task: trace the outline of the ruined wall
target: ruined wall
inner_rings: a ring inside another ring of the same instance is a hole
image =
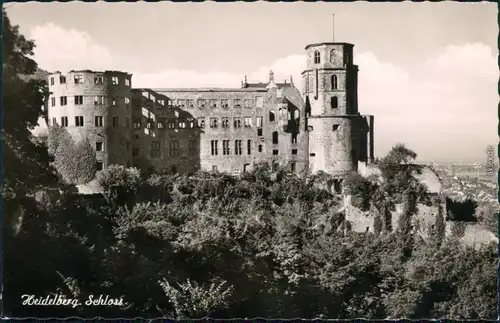
[[[97,159],[103,169],[112,164],[127,165],[131,160],[130,142],[131,138],[131,132],[125,128],[125,119],[131,115],[130,107],[125,104],[125,98],[130,98],[130,75],[122,72],[114,72],[72,71],[66,74],[54,73],[49,75],[48,80],[50,95],[48,102],[48,115],[49,125],[57,124],[66,127],[68,131],[76,141],[88,139],[95,150],[102,142],[102,150],[96,152]],[[117,116],[122,123],[116,127],[112,126],[112,116]],[[102,118],[102,123],[96,123],[96,117]],[[114,80],[119,81],[117,85],[112,84]],[[81,117],[83,117],[83,123],[80,125]],[[78,124],[75,117],[79,117]],[[128,85],[124,84],[126,79]]]
[[[152,90],[136,90],[134,97],[134,122],[141,122],[141,127],[134,130],[134,148],[139,150],[139,155],[134,157],[134,163],[143,167],[148,165],[157,169],[175,169],[179,171],[192,171],[199,169],[210,171],[216,170],[220,172],[239,173],[262,161],[284,165],[295,163],[295,170],[299,171],[307,165],[307,153],[304,144],[304,132],[297,134],[297,143],[292,145],[292,134],[283,130],[279,122],[278,105],[276,101],[276,91],[268,91],[264,88],[244,89],[174,89]],[[304,105],[298,91],[291,86],[281,92],[289,98],[291,104],[303,115]],[[145,122],[152,117],[161,119],[167,124],[161,129],[145,129]],[[150,147],[153,141],[160,142],[161,154],[152,156]],[[171,141],[179,142],[179,153],[174,156],[169,153]],[[196,141],[197,154],[190,155],[189,141]],[[194,120],[194,126],[178,127],[187,119]],[[162,109],[154,100],[162,100],[170,102]],[[241,140],[241,154],[236,154],[236,140]],[[217,154],[212,154],[212,141],[217,141]],[[155,99],[146,99],[140,92],[149,92]],[[229,141],[229,153],[225,154],[223,142]],[[278,144],[273,144],[273,134],[276,130],[278,134]],[[270,121],[270,112],[274,112],[274,121]],[[258,126],[258,118],[262,118],[262,124]],[[228,123],[228,127],[223,127],[224,119]],[[235,121],[239,121],[240,126],[235,128]],[[296,150],[297,154],[292,156],[292,150]],[[217,126],[212,123],[216,118]],[[171,128],[169,124],[177,125]],[[144,115],[150,113],[149,117]]]

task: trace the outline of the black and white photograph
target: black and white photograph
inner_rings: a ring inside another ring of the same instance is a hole
[[[493,2],[212,2],[33,2],[2,4],[2,173],[1,318],[158,319],[255,319],[380,320],[413,319],[498,320],[498,176],[499,120],[498,5]]]

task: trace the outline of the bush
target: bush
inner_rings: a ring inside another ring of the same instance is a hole
[[[89,141],[86,139],[76,144],[75,151],[75,163],[77,167],[77,171],[75,172],[76,180],[76,184],[85,184],[89,182],[94,179],[97,171],[97,161],[95,153]]]
[[[105,195],[109,197],[116,195],[114,194],[125,195],[134,194],[136,193],[141,182],[141,175],[140,171],[136,168],[126,168],[121,165],[110,165],[108,168],[102,171],[98,174],[97,179],[99,184],[103,190]]]

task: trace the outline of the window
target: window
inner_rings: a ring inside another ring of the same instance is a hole
[[[95,126],[98,127],[102,127],[103,125],[103,117],[101,116],[95,116]]]
[[[130,128],[130,117],[125,117],[125,126],[126,128]]]
[[[296,164],[295,162],[291,162],[290,165],[290,170],[293,172],[295,172],[296,168]]]
[[[152,158],[157,158],[161,156],[161,145],[159,141],[154,141],[151,143],[151,147],[150,154]]]
[[[315,153],[310,153],[311,158],[312,157],[315,157]]]
[[[242,155],[242,140],[235,140],[235,155]]]
[[[229,128],[229,118],[227,117],[222,117],[222,128],[226,129]]]
[[[269,113],[269,121],[271,122],[275,122],[275,118],[276,118],[275,112],[274,110],[270,110]]]
[[[331,98],[331,108],[333,109],[337,109],[338,107],[338,98],[335,96]]]
[[[146,123],[146,128],[149,129],[154,129],[154,121],[151,121],[151,120]]]
[[[333,63],[335,62],[336,58],[336,50],[334,49],[333,48],[330,52],[330,62]]]
[[[132,156],[137,157],[139,154],[139,148],[132,148]]]
[[[250,117],[245,117],[244,120],[244,127],[248,128],[252,126],[252,118]]]
[[[273,156],[274,155],[278,155],[279,154],[279,150],[276,150],[276,149],[272,151]]]
[[[263,97],[256,97],[256,107],[258,108],[262,108],[263,106]]]
[[[250,155],[251,155],[252,145],[252,140],[247,140],[247,154]]]
[[[185,100],[183,99],[178,99],[177,102],[177,104],[173,106],[181,107],[184,108],[185,106]],[[172,99],[172,105],[173,103],[174,99],[173,101]]]
[[[52,118],[52,125],[55,125],[53,126],[57,125],[57,118]]]
[[[204,108],[206,104],[206,100],[202,99],[198,99],[197,102],[197,107],[201,109],[202,108]]]
[[[158,119],[157,122],[157,127],[158,129],[162,129],[164,128],[165,120],[163,119]]]
[[[198,119],[198,127],[203,129],[205,126],[205,118],[201,117],[199,118]]]
[[[135,121],[134,124],[134,129],[140,129],[141,127],[141,122],[139,121]]]
[[[157,104],[159,107],[160,108],[165,106],[165,101],[163,99],[159,99],[158,101],[157,99]]]
[[[223,99],[222,98],[221,103],[222,108],[229,108],[229,100],[227,99]]]
[[[112,125],[114,128],[118,128],[119,126],[119,117],[117,116],[113,116],[112,119]]]
[[[75,116],[75,126],[78,127],[83,127],[84,125],[84,117],[82,116]]]
[[[292,133],[291,136],[291,143],[293,144],[297,144],[297,133]]]
[[[185,119],[180,119],[178,122],[178,127],[181,129],[185,129],[186,127],[186,123]]]
[[[230,141],[228,140],[223,140],[223,155],[229,155],[230,153],[230,149],[229,144],[230,146]]]
[[[210,107],[213,108],[217,108],[217,100],[213,99],[210,99],[209,102]]]
[[[251,106],[251,100],[249,99],[245,99],[244,102],[244,107],[246,108],[250,108]]]
[[[96,142],[95,149],[96,151],[100,152],[104,150],[103,147],[104,149],[103,144],[103,142]]]
[[[97,84],[102,84],[100,85],[104,84],[104,77],[102,76],[97,76],[95,77],[94,78],[94,83]]]
[[[209,121],[210,125],[210,128],[217,128],[218,124],[217,123],[218,119],[217,121],[218,118],[214,117],[210,117]]]
[[[244,164],[243,171],[244,172],[248,172],[250,168],[250,164]]]
[[[83,96],[76,96],[74,97],[75,103],[75,105],[82,105],[83,103]]]
[[[211,155],[218,155],[218,141],[216,140],[211,140]]]
[[[125,84],[126,86],[130,86],[130,79],[126,78],[125,79]]]
[[[278,132],[276,131],[275,130],[272,134],[272,143],[274,144],[278,144]]]
[[[194,156],[197,155],[197,149],[196,140],[189,140],[188,145],[188,152],[190,156]]]
[[[292,149],[292,155],[297,155],[298,150],[296,149]]]
[[[257,130],[257,134],[258,136],[262,136],[263,134],[263,129],[262,128],[258,128]]]
[[[187,99],[186,102],[188,108],[193,108],[194,106],[194,100],[192,99]]]
[[[60,76],[60,82],[61,84],[65,84],[66,82],[66,77],[64,76]]]
[[[54,77],[51,77],[50,80],[50,85],[54,85],[55,83]]]
[[[263,150],[263,148],[261,144],[259,144],[258,147],[258,152],[262,152]]]
[[[332,90],[336,90],[338,85],[337,82],[338,82],[337,77],[336,75],[332,75],[331,78],[331,88]]]
[[[170,141],[170,147],[169,145],[170,153],[170,157],[177,157],[179,154],[179,142],[177,140],[174,140]]]
[[[239,117],[234,117],[234,128],[241,128],[241,118]]]
[[[116,106],[116,98],[113,97],[112,100],[112,106]]]
[[[273,162],[272,167],[273,171],[277,171],[279,167],[279,164],[277,162]]]
[[[194,118],[188,117],[190,118],[187,118],[188,127],[190,128],[194,128],[195,124]]]
[[[75,75],[74,78],[74,83],[77,84],[83,84],[84,81],[83,76],[84,75]]]
[[[97,171],[102,171],[104,167],[103,164],[104,163],[99,161],[96,163],[97,169]]]
[[[56,104],[56,99],[57,98],[53,97],[51,99],[51,106],[55,106]]]
[[[215,172],[217,172],[218,171],[217,166],[213,165],[212,167],[212,171]]]
[[[112,85],[117,85],[119,84],[119,80],[117,76],[113,76],[112,79]]]
[[[320,53],[317,49],[314,53],[314,64],[319,64],[320,62]]]
[[[168,118],[167,125],[168,129],[175,129],[175,126],[176,120],[171,118],[169,120]]]
[[[128,105],[130,104],[130,99],[127,97],[125,97],[125,104]]]
[[[256,117],[256,127],[258,128],[262,128],[263,124],[263,117]]]
[[[239,99],[234,99],[233,102],[234,107],[236,108],[240,108],[241,106],[241,100]]]
[[[95,96],[94,99],[94,105],[104,105],[104,96]]]
[[[66,106],[67,104],[67,98],[66,96],[62,96],[61,98],[60,96],[60,105],[62,106]]]
[[[68,117],[61,117],[61,127],[68,127]]]

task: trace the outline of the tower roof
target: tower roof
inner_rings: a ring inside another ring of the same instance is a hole
[[[350,47],[354,47],[354,44],[343,42],[324,42],[320,43],[317,43],[309,44],[305,47],[306,51],[309,47],[314,47],[318,46],[327,45],[331,46],[336,45],[341,45]]]

